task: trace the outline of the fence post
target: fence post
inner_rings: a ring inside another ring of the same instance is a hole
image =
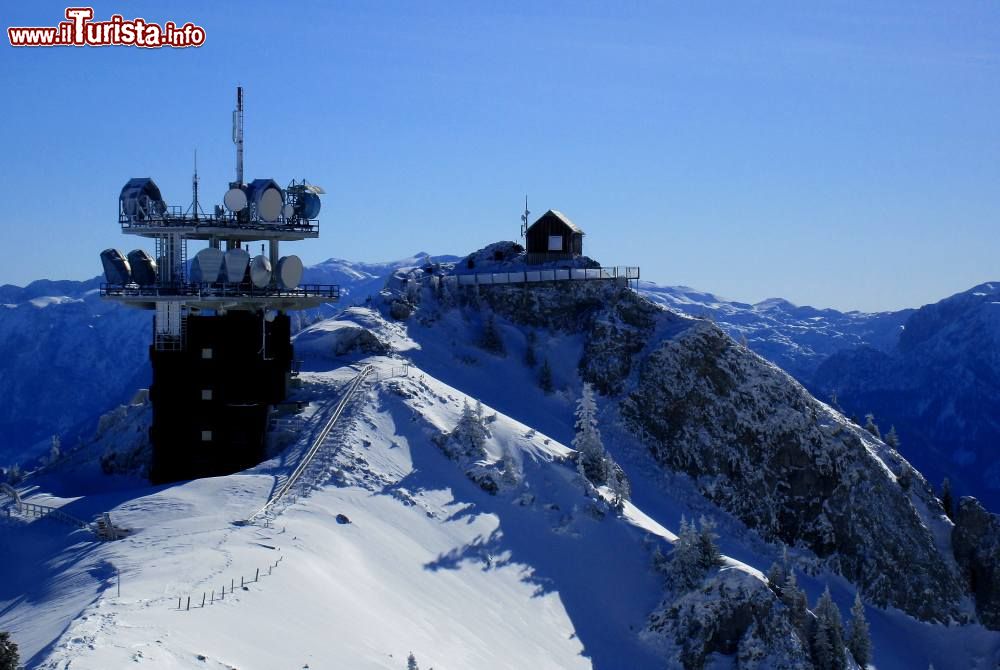
[[[182,606],[182,598],[180,597],[178,597],[178,610],[180,610]]]
[[[190,596],[187,597],[186,611],[189,611],[190,609]]]
[[[214,604],[214,590],[212,590],[211,595],[211,599],[210,604]]]
[[[231,592],[235,591],[234,590],[234,580],[231,579]]]
[[[245,588],[244,579],[241,575],[241,588]]]
[[[259,568],[257,568],[256,571],[255,578],[255,582],[259,581]]]

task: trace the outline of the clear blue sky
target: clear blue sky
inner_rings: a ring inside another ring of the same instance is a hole
[[[585,251],[605,264],[640,265],[645,278],[666,284],[685,284],[748,302],[779,295],[801,304],[871,310],[916,306],[1000,276],[1000,8],[997,2],[487,2],[172,2],[94,2],[98,20],[117,12],[159,23],[192,21],[207,28],[207,42],[197,50],[147,50],[126,47],[21,49],[0,45],[0,195],[3,242],[0,282],[22,284],[37,278],[85,278],[99,274],[101,248],[148,246],[148,241],[121,236],[116,219],[118,191],[131,176],[153,176],[170,204],[189,203],[192,154],[197,147],[204,203],[219,202],[235,168],[230,129],[235,85],[247,88],[247,177],[308,178],[326,188],[319,240],[292,245],[308,264],[324,259],[387,260],[420,251],[462,254],[497,239],[517,239],[524,193],[535,215],[555,207],[586,230]],[[66,4],[6,2],[2,25],[56,25]]]

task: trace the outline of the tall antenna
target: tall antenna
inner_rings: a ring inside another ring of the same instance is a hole
[[[521,235],[523,239],[526,235],[526,231],[528,227],[528,223],[530,212],[528,208],[528,198],[525,194],[525,208],[523,213],[521,217],[522,222],[521,231]]]
[[[197,148],[194,151],[194,168],[192,186],[193,195],[192,208],[192,212],[194,219],[198,218],[200,208],[198,199],[199,179],[197,169]]]
[[[233,113],[233,140],[237,147],[236,162],[236,183],[241,186],[244,182],[243,159],[244,148],[243,131],[243,90],[241,86],[237,86],[237,106]]]

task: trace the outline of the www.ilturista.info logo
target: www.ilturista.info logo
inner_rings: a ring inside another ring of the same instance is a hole
[[[171,47],[175,48],[200,47],[205,41],[205,29],[190,22],[180,26],[170,20],[161,25],[138,18],[127,20],[115,13],[108,21],[93,21],[94,11],[89,7],[70,7],[65,10],[66,21],[61,21],[56,27],[11,27],[7,29],[10,44],[15,47],[90,46],[134,46],[148,48]]]

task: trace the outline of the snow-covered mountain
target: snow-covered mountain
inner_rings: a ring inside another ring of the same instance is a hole
[[[352,308],[301,331],[294,345],[306,362],[299,397],[308,409],[292,423],[293,445],[247,473],[154,489],[120,477],[115,488],[87,483],[83,463],[142,429],[142,404],[106,417],[99,440],[30,481],[23,493],[82,517],[109,510],[115,522],[135,530],[126,540],[99,545],[46,519],[27,524],[15,518],[0,527],[0,629],[11,628],[32,668],[103,668],[148,663],[155,667],[313,667],[404,668],[410,651],[423,668],[513,668],[812,667],[809,627],[826,620],[822,606],[800,617],[782,589],[762,576],[785,553],[812,607],[827,586],[846,621],[855,591],[865,594],[878,668],[994,668],[1000,659],[1000,635],[970,621],[992,622],[1000,557],[991,541],[994,518],[964,502],[960,516],[961,556],[951,550],[953,527],[920,474],[888,446],[811,396],[794,380],[707,321],[674,314],[611,282],[560,282],[546,285],[457,287],[429,273],[399,270],[371,306]],[[630,480],[631,499],[616,509],[610,488],[595,489],[576,471],[574,408],[585,381],[600,391],[597,419],[608,450]],[[263,504],[308,448],[347,381],[364,364],[376,365],[380,374],[351,405],[270,527],[233,525]],[[677,579],[682,515],[713,523],[724,558],[686,583]],[[469,447],[459,426],[478,400],[483,441]],[[200,596],[252,577],[262,567],[259,579],[202,608]],[[970,592],[967,579],[973,572],[982,583]],[[122,596],[113,587],[121,570]]]

